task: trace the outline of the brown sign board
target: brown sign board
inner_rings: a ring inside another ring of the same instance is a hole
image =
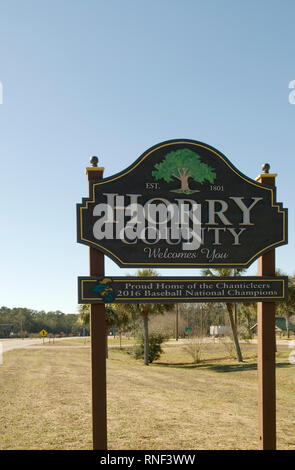
[[[243,174],[220,152],[207,144],[196,141],[184,139],[178,139],[157,144],[142,154],[130,167],[115,175],[90,183],[90,196],[77,205],[77,238],[79,242],[101,251],[122,267],[158,267],[189,268],[210,266],[221,267],[247,267],[256,259],[266,252],[287,243],[287,211],[276,200],[276,188],[256,182]]]
[[[259,276],[245,277],[151,277],[104,277],[78,277],[78,303],[155,303],[184,302],[188,303],[199,302],[254,302],[263,301],[270,302],[287,300],[287,277],[263,277]]]

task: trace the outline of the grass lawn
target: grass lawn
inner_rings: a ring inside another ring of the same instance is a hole
[[[227,353],[222,344],[206,344],[201,364],[194,365],[182,345],[166,345],[164,354],[158,362],[147,367],[128,354],[128,349],[110,348],[108,363],[108,440],[110,449],[256,449],[258,440],[257,411],[257,391],[256,346],[249,344],[243,345],[245,361],[242,365],[226,357]],[[0,366],[1,432],[0,449],[91,449],[90,349],[85,347],[84,340],[70,339],[67,348],[63,347],[66,341],[55,342],[54,346],[47,344],[27,349],[10,351],[4,354],[4,363]],[[294,404],[295,366],[288,363],[289,350],[284,346],[279,346],[277,357],[277,420],[279,449],[295,449],[295,409]]]

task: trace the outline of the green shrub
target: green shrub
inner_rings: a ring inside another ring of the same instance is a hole
[[[166,336],[161,333],[157,332],[151,332],[149,335],[149,363],[151,363],[156,360],[159,359],[163,351],[161,347],[162,343],[166,340]],[[134,355],[136,359],[143,359],[144,357],[144,335],[140,335],[138,339],[139,343],[135,346],[134,351]]]

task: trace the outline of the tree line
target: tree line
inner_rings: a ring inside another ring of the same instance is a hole
[[[13,335],[22,336],[39,333],[43,328],[49,333],[56,335],[63,334],[67,335],[72,334],[81,334],[83,327],[77,323],[78,317],[76,314],[66,314],[60,311],[48,311],[50,312],[32,310],[27,308],[10,308],[3,306],[0,309],[0,337],[5,338]]]

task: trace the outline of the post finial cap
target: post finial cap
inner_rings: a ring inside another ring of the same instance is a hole
[[[97,167],[98,162],[99,160],[97,156],[92,156],[90,159],[90,163],[91,163],[93,167]]]
[[[265,163],[262,165],[262,169],[264,173],[268,174],[270,169],[270,165],[269,163]]]

